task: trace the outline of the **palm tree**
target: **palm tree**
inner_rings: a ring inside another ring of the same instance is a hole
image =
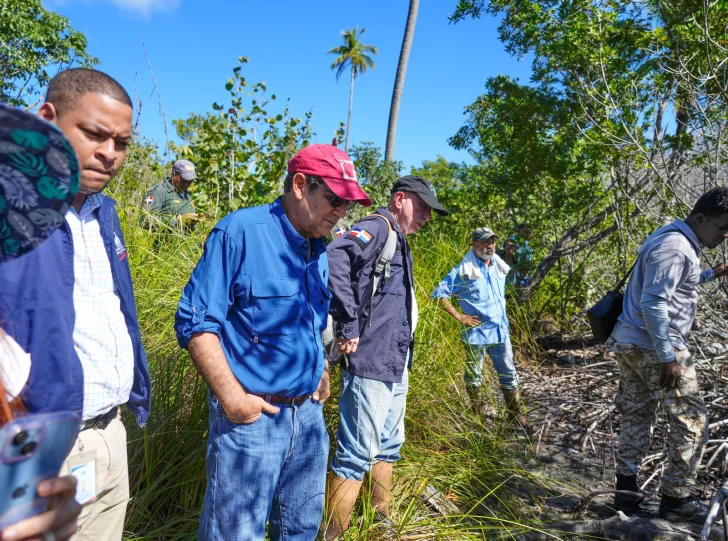
[[[352,29],[348,29],[341,32],[344,44],[330,49],[326,54],[334,54],[338,56],[331,65],[331,70],[336,69],[336,79],[338,80],[347,67],[351,68],[350,94],[347,126],[345,144],[345,152],[348,151],[351,126],[351,120],[353,105],[354,80],[358,75],[366,72],[367,68],[375,69],[375,64],[370,55],[377,55],[379,50],[374,46],[365,44],[360,41],[361,36],[366,32],[366,27],[359,31],[357,26]]]
[[[391,102],[386,143],[385,152],[385,161],[392,162],[394,155],[394,149],[400,104],[404,87],[405,79],[410,52],[414,35],[419,5],[419,0],[410,0],[408,15],[400,55]]]

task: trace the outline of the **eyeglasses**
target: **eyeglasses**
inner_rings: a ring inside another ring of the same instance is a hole
[[[333,208],[337,208],[343,205],[346,205],[346,210],[349,211],[357,205],[357,201],[348,200],[340,197],[335,194],[328,186],[321,182],[315,179],[310,179],[309,183],[310,182],[319,186],[324,191],[324,196]]]

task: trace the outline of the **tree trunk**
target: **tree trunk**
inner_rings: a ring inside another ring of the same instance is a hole
[[[385,161],[390,162],[393,160],[399,111],[405,80],[409,57],[414,35],[419,4],[419,0],[410,0],[409,9],[399,60],[391,102],[385,152]]]
[[[346,135],[345,144],[345,152],[348,152],[349,146],[351,126],[351,122],[353,106],[353,98],[354,86],[355,74],[353,65],[352,64],[350,87],[350,94],[348,115]]]

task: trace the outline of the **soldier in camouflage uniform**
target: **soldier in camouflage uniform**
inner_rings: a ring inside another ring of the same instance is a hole
[[[695,499],[691,494],[707,437],[707,410],[700,394],[693,360],[687,348],[687,340],[697,309],[698,295],[697,286],[727,274],[725,264],[701,273],[699,256],[701,245],[711,249],[721,244],[728,235],[728,188],[720,187],[709,191],[699,199],[689,217],[683,221],[679,219],[653,233],[642,246],[625,293],[624,309],[610,338],[610,343],[620,370],[620,388],[616,403],[622,417],[616,473],[618,490],[639,492],[637,477],[643,459],[650,446],[650,435],[658,405],[662,402],[669,424],[668,467],[662,479],[660,517],[670,520],[704,522],[708,511],[707,506]],[[625,494],[615,494],[616,509],[630,514],[640,510],[641,497]]]
[[[144,202],[146,211],[142,217],[142,225],[154,225],[160,222],[172,227],[179,225],[193,228],[199,220],[192,198],[188,191],[192,182],[197,179],[194,165],[189,160],[177,160],[173,166],[171,177],[154,186],[148,191]]]

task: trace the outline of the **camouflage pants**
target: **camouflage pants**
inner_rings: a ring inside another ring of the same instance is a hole
[[[660,374],[660,362],[654,351],[617,343],[612,350],[619,365],[620,375],[620,389],[615,403],[622,416],[616,474],[635,475],[640,471],[641,463],[650,446],[651,430],[656,418],[657,405],[662,401],[669,425],[668,458],[668,467],[663,475],[661,493],[674,497],[687,497],[694,483],[708,436],[707,410],[699,392],[697,378],[693,361],[687,349],[678,353],[677,358],[682,370],[682,375],[677,388],[669,391],[662,391],[659,384]]]

